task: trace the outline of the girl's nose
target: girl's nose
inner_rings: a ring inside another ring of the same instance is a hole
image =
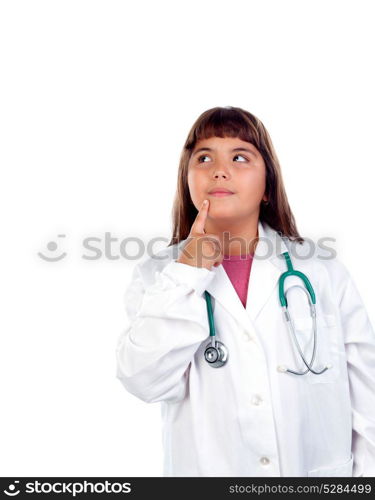
[[[223,178],[228,179],[230,176],[230,172],[228,168],[222,163],[214,165],[213,174],[214,178]]]
[[[221,169],[222,170],[216,170],[214,173],[214,178],[226,178],[226,179],[230,177],[230,176],[229,172]]]

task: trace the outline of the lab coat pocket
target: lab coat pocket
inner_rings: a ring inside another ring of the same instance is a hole
[[[311,367],[316,371],[322,371],[327,365],[329,368],[320,374],[316,374],[309,371],[304,375],[300,377],[310,384],[325,383],[331,383],[337,380],[339,376],[339,344],[338,340],[339,332],[339,327],[333,314],[324,314],[317,312],[316,321],[317,326],[316,337],[316,347],[314,360]],[[293,318],[293,321],[296,335],[306,360],[310,365],[314,346],[314,338],[312,317],[308,317]],[[300,371],[305,370],[306,366],[303,362],[299,355],[296,347],[296,357]]]
[[[337,466],[324,467],[312,469],[307,472],[307,477],[352,477],[353,469],[353,454],[351,453],[350,459],[342,464]]]

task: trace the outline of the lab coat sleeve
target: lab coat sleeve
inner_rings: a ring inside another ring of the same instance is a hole
[[[213,277],[214,272],[205,268],[200,268],[177,262],[173,260],[161,270],[154,271],[154,278],[146,284],[138,263],[134,269],[131,282],[125,293],[125,306],[129,322],[118,340],[116,352],[117,362],[117,377],[128,391],[142,400],[149,403],[163,401],[174,403],[182,400],[186,394],[190,362],[200,345],[209,335],[209,328],[204,290]]]
[[[375,333],[368,316],[362,299],[352,278],[344,267],[344,273],[346,278],[341,291],[340,309],[343,328],[349,380],[350,393],[352,404],[352,439],[353,467],[353,476],[375,476]]]

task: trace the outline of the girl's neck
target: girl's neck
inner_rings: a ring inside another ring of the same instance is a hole
[[[220,239],[222,251],[225,256],[237,256],[254,254],[259,237],[258,232],[258,219],[251,221],[247,221],[246,225],[243,224],[239,227],[228,226],[225,228],[217,224],[209,223],[206,224],[206,233],[217,235]]]

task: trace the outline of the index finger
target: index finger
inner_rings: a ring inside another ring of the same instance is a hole
[[[205,234],[204,228],[208,212],[209,203],[208,200],[204,200],[204,201],[191,227],[191,232],[201,234]]]

